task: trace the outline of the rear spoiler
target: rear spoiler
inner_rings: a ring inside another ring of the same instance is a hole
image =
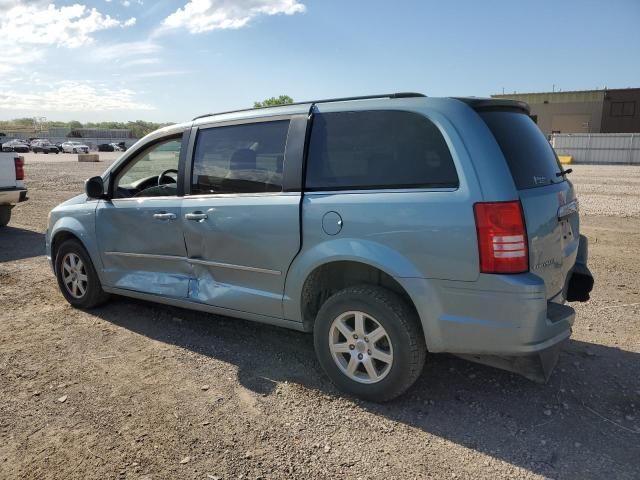
[[[528,104],[524,102],[514,100],[486,98],[462,97],[453,97],[457,100],[464,102],[476,111],[509,111],[530,114],[530,108]]]

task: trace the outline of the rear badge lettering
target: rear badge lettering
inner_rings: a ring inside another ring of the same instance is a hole
[[[549,183],[549,180],[544,176],[533,176],[534,183],[540,185],[545,185]]]
[[[555,259],[551,259],[544,262],[538,264],[533,267],[534,271],[535,270],[541,269],[552,265],[555,263]]]

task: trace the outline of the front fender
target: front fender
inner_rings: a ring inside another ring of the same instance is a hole
[[[103,268],[101,257],[99,253],[97,242],[95,235],[95,205],[93,205],[93,210],[89,209],[75,216],[65,216],[58,219],[53,225],[49,232],[47,247],[47,256],[53,263],[51,248],[56,236],[62,233],[68,233],[77,237],[87,251],[99,275]]]
[[[303,312],[301,300],[303,287],[306,279],[315,269],[323,265],[339,261],[351,261],[365,264],[379,269],[398,280],[402,284],[402,278],[420,278],[424,277],[407,258],[403,256],[396,251],[374,241],[351,238],[339,238],[320,243],[307,250],[303,250],[294,260],[287,274],[283,302],[283,313],[285,319],[301,322],[303,321]]]

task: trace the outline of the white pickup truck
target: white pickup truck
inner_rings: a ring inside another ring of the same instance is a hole
[[[0,153],[0,227],[6,226],[9,222],[12,208],[18,203],[27,200],[27,191],[24,185],[24,158],[15,153]]]

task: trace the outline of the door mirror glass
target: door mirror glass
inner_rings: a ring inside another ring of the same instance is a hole
[[[88,198],[93,199],[99,199],[103,198],[104,192],[104,185],[102,177],[98,176],[94,176],[85,181],[85,191]]]

